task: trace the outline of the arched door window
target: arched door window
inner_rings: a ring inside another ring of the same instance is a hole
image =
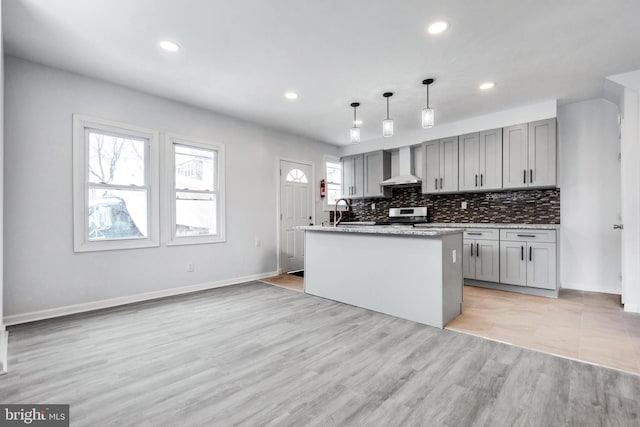
[[[299,169],[293,169],[287,174],[286,179],[286,181],[289,182],[304,183],[308,183],[308,181],[307,177],[303,171]]]

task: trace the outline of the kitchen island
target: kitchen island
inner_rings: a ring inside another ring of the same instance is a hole
[[[306,293],[441,328],[461,313],[463,286],[462,256],[463,230],[452,228],[423,229],[407,227],[363,226],[343,226],[337,227],[308,226],[299,228],[305,231],[305,273],[304,288]]]

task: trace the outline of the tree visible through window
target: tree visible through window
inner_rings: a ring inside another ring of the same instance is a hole
[[[147,140],[112,134],[92,129],[86,129],[89,148],[88,178],[88,240],[145,238],[148,234],[147,192],[145,164]]]

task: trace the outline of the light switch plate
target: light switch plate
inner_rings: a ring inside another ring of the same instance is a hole
[[[457,250],[452,250],[452,262],[455,264],[457,260]]]
[[[467,209],[467,203],[468,202],[465,201],[461,202],[461,209]]]

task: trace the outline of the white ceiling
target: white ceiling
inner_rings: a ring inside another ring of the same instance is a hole
[[[431,102],[439,124],[550,99],[566,102],[601,96],[604,76],[640,69],[640,0],[537,0],[533,1],[335,0],[14,0],[3,2],[3,24],[6,53],[99,78],[338,145],[347,145],[352,116],[351,101],[361,101],[362,141],[379,138],[386,107],[382,92],[396,92],[390,101],[397,134],[420,126],[420,110],[427,100],[421,81],[429,76],[437,79],[431,87]],[[440,18],[449,22],[449,31],[437,36],[428,35],[424,27]],[[183,47],[176,55],[160,50],[158,41],[165,38],[177,41]],[[479,82],[496,81],[495,89],[482,93],[478,88]],[[300,94],[298,101],[286,101],[282,95],[289,89]]]

